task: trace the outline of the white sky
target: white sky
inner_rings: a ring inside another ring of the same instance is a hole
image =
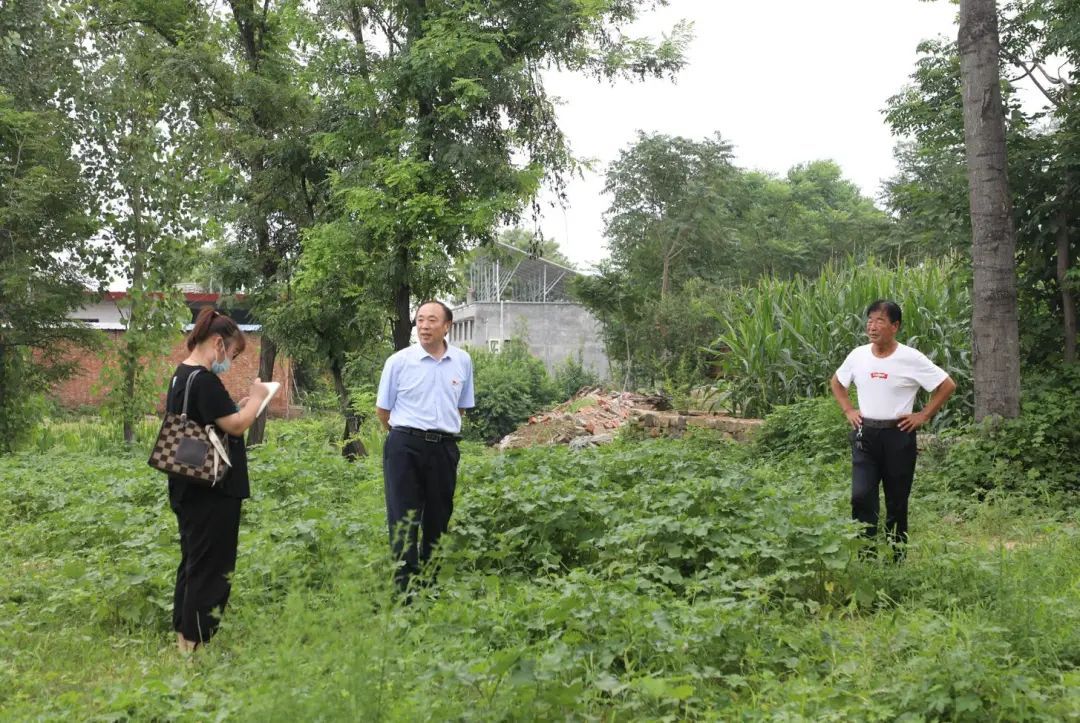
[[[881,182],[896,171],[891,151],[897,139],[890,134],[882,113],[888,99],[902,88],[915,68],[916,46],[921,40],[942,35],[955,37],[956,6],[945,1],[899,0],[671,0],[670,6],[649,14],[635,32],[654,36],[667,31],[681,18],[694,22],[694,39],[687,50],[687,66],[675,81],[620,82],[612,86],[562,72],[546,76],[548,92],[564,100],[557,115],[576,155],[597,160],[594,171],[569,184],[566,211],[545,202],[541,228],[545,236],[554,238],[572,260],[587,267],[606,256],[602,216],[610,201],[603,193],[603,170],[634,139],[637,129],[699,139],[717,132],[734,145],[737,166],[782,174],[797,163],[832,158],[867,195],[877,198]]]

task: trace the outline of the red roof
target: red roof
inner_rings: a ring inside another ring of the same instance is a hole
[[[217,293],[203,293],[185,292],[184,296],[186,303],[217,303],[222,295]],[[127,291],[106,291],[104,297],[105,300],[114,301],[127,297]],[[241,301],[246,298],[246,294],[234,294],[233,298]]]

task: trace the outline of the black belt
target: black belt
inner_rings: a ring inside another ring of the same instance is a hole
[[[454,434],[438,430],[432,431],[422,430],[408,427],[394,426],[391,431],[401,432],[413,436],[421,438],[428,442],[435,443],[439,443],[449,441],[458,441],[460,437]]]
[[[896,428],[899,424],[899,420],[895,419],[889,420],[880,420],[864,418],[862,420],[862,426],[881,429],[892,428]]]

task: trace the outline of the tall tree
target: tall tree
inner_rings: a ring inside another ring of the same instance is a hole
[[[184,95],[175,92],[170,70],[176,51],[158,35],[137,24],[123,22],[132,10],[131,2],[117,0],[92,7],[79,43],[85,88],[75,113],[84,135],[79,149],[84,172],[92,181],[100,226],[99,239],[112,246],[115,270],[127,281],[127,295],[119,301],[126,330],[114,349],[119,364],[105,364],[106,405],[122,422],[125,441],[133,442],[135,421],[153,409],[160,398],[161,382],[170,367],[169,354],[189,315],[175,284],[204,238],[198,232],[203,215],[198,212],[199,166],[197,128]]]
[[[57,350],[69,344],[90,344],[94,337],[82,326],[67,318],[88,300],[88,286],[99,286],[107,273],[101,256],[90,242],[96,226],[87,212],[90,191],[80,175],[79,162],[70,154],[79,137],[66,110],[78,87],[78,74],[73,58],[75,21],[50,2],[28,0],[24,2],[0,4],[0,452],[8,452],[34,422],[31,399],[71,367],[49,366]]]
[[[275,305],[286,302],[285,286],[299,254],[302,230],[313,223],[318,170],[310,163],[309,140],[313,88],[303,84],[301,55],[312,32],[305,3],[298,0],[231,0],[227,3],[163,0],[154,3],[132,2],[126,22],[141,24],[154,31],[178,51],[170,68],[192,114],[216,142],[221,162],[210,164],[205,174],[219,203],[221,220],[228,230],[223,251],[230,260],[217,276],[226,288],[244,288],[255,315],[272,312]],[[272,379],[278,348],[272,336],[262,334],[258,375],[266,382]],[[262,442],[266,417],[262,417],[249,429],[248,444]]]
[[[626,37],[621,30],[652,3],[641,0],[583,5],[575,0],[557,0],[541,3],[499,0],[482,4],[430,2],[426,0],[325,0],[319,8],[333,22],[323,41],[324,57],[337,68],[326,96],[333,119],[318,144],[321,157],[335,169],[331,186],[343,212],[326,223],[342,224],[350,230],[338,236],[368,245],[370,262],[379,265],[390,284],[387,302],[395,348],[408,346],[411,329],[410,306],[414,298],[432,296],[453,286],[451,263],[472,245],[490,240],[499,226],[514,223],[546,179],[558,188],[575,165],[543,84],[541,71],[554,66],[599,77],[665,75],[678,70],[686,31],[680,25],[672,37],[657,43]]]
[[[1075,260],[1080,243],[1076,229],[1075,179],[1080,160],[1080,99],[1074,92],[1077,62],[1080,58],[1080,5],[1054,0],[1017,0],[999,8],[1000,49],[1009,183],[1016,225],[1021,352],[1023,364],[1040,364],[1075,358],[1077,270]],[[917,254],[970,253],[972,234],[965,151],[959,53],[956,44],[933,39],[919,44],[920,57],[910,85],[890,99],[887,119],[896,133],[907,137],[896,150],[900,173],[886,185],[886,201],[898,217],[896,242]],[[1059,68],[1047,68],[1047,58],[1064,58],[1070,62]],[[1021,103],[1020,86],[1030,91]],[[1060,323],[1060,334],[1049,324]]]
[[[1044,159],[1049,159],[1038,169],[1044,171],[1042,179],[1037,172],[1031,175],[1045,183],[1049,175],[1054,186],[1043,196],[1052,202],[1051,219],[1044,225],[1053,236],[1054,280],[1059,291],[1064,341],[1064,360],[1068,363],[1077,362],[1078,322],[1077,296],[1080,291],[1080,269],[1075,262],[1080,242],[1076,221],[1077,211],[1076,194],[1080,177],[1080,99],[1075,91],[1080,78],[1080,4],[1067,0],[1017,0],[1012,20],[1006,30],[1018,41],[1005,47],[1005,56],[1041,93],[1048,103],[1054,127]],[[1052,73],[1047,70],[1047,60],[1052,57],[1067,59]]]
[[[247,287],[254,314],[272,314],[276,305],[286,301],[285,285],[299,255],[302,230],[314,223],[315,187],[319,180],[317,169],[311,162],[307,137],[311,115],[311,89],[303,85],[298,55],[308,31],[304,3],[294,0],[228,0],[229,17],[215,17],[215,29],[223,44],[223,59],[230,61],[224,84],[229,94],[218,97],[215,115],[222,146],[231,162],[231,170],[221,187],[228,201],[235,238],[227,250],[242,262],[243,273],[230,285]],[[259,377],[264,381],[271,381],[278,351],[277,341],[265,332],[261,338]],[[259,444],[265,435],[265,416],[256,421],[248,433],[248,444]]]
[[[999,69],[998,17],[995,0],[961,0],[958,43],[963,97],[965,139],[973,240],[972,259],[974,272],[972,329],[973,333],[973,372],[976,420],[996,414],[1008,418],[1019,416],[1020,408],[1020,357],[1015,254],[1016,244],[1007,174],[1004,116]]]
[[[670,293],[674,278],[679,284],[698,269],[715,267],[734,237],[733,228],[735,186],[742,178],[732,163],[732,146],[718,136],[699,142],[677,137],[639,133],[637,141],[621,154],[608,171],[606,189],[614,199],[606,215],[605,234],[610,241],[613,262],[628,268],[632,267],[655,280],[657,297],[662,300]]]

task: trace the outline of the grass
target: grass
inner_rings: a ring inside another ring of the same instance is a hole
[[[178,656],[168,627],[171,579],[178,556],[163,480],[146,465],[142,449],[126,454],[94,437],[92,422],[77,436],[54,430],[55,445],[0,460],[0,711],[4,720],[467,720],[630,719],[865,720],[1062,720],[1080,718],[1080,542],[1074,509],[1015,497],[959,498],[921,469],[912,502],[912,548],[904,565],[858,558],[860,544],[847,520],[845,463],[761,458],[756,450],[696,441],[627,442],[580,453],[551,448],[498,455],[473,445],[466,449],[438,599],[423,597],[407,610],[392,604],[379,457],[347,464],[332,445],[339,431],[331,419],[271,423],[268,443],[251,454],[254,497],[245,504],[234,593],[221,635],[192,661]]]

